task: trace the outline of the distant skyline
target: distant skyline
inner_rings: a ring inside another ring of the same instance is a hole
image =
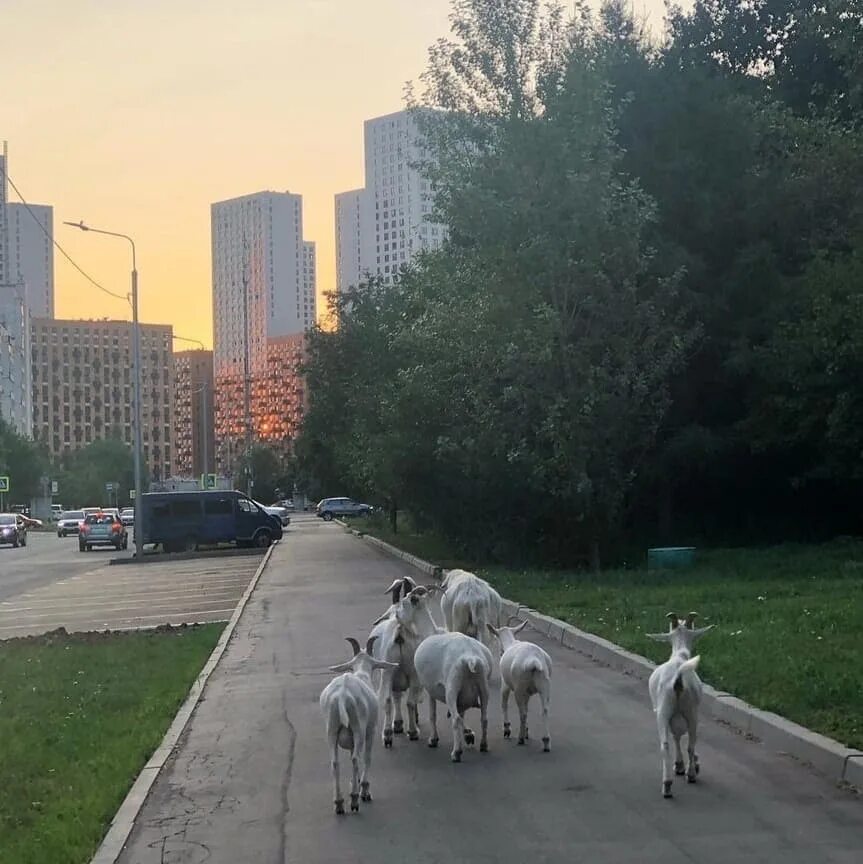
[[[111,291],[128,292],[129,250],[121,241],[75,231],[61,222],[82,219],[95,226],[132,235],[137,243],[142,321],[173,324],[175,333],[212,345],[212,290],[210,264],[210,203],[265,190],[302,194],[306,238],[317,242],[319,311],[325,311],[323,293],[335,288],[333,194],[363,185],[363,120],[402,109],[404,84],[426,69],[428,46],[449,32],[450,0],[167,0],[64,3],[60,0],[4,3],[4,87],[0,137],[9,141],[9,175],[31,203],[53,205],[55,236],[77,263]],[[128,306],[92,288],[58,253],[55,258],[56,316],[128,318]],[[662,2],[647,0],[654,24],[662,20]],[[176,341],[177,351],[192,346]],[[10,187],[9,201],[19,200]]]

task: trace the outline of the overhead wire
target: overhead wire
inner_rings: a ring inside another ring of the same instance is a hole
[[[80,274],[99,290],[110,296],[131,303],[129,294],[124,295],[114,292],[106,288],[86,272],[66,251],[45,227],[33,211],[29,204],[6,170],[0,169],[0,174],[5,174],[6,179],[40,229],[56,248]]]

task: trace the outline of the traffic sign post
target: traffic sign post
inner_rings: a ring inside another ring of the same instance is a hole
[[[52,496],[56,496],[59,492],[58,481],[51,481],[51,490]]]

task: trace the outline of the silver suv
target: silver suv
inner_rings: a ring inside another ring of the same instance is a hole
[[[61,514],[57,524],[57,536],[62,538],[70,534],[78,535],[80,524],[84,519],[86,515],[83,510],[76,510],[74,511],[66,511]]]
[[[343,497],[321,499],[316,508],[316,515],[326,521],[331,521],[334,517],[355,516],[366,516],[373,512],[373,507],[367,504],[356,502],[349,498]]]

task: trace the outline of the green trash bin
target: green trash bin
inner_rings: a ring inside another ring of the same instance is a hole
[[[692,566],[695,560],[696,547],[690,546],[683,546],[679,547],[657,547],[648,549],[648,569],[665,569],[684,568]]]

